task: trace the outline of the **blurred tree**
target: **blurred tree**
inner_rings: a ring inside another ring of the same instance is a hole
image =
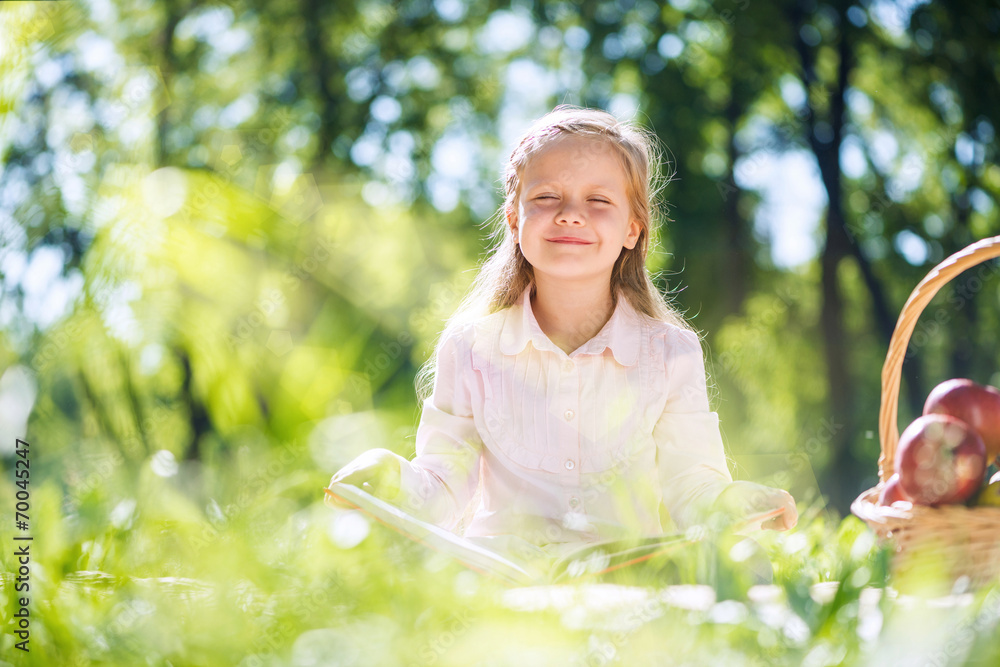
[[[815,6],[801,0],[790,11],[795,31],[795,49],[799,56],[803,88],[806,92],[805,139],[816,159],[828,201],[825,219],[825,238],[821,258],[821,322],[828,382],[829,402],[832,420],[843,427],[831,438],[832,455],[829,472],[834,480],[847,480],[858,477],[859,463],[852,454],[852,444],[858,435],[855,377],[850,366],[851,345],[846,330],[840,267],[843,260],[850,256],[856,260],[869,290],[876,321],[887,345],[892,326],[881,284],[873,273],[868,259],[851,234],[844,211],[840,159],[846,122],[846,95],[854,59],[854,30],[846,17],[847,3],[819,6],[814,14],[806,15],[806,7]],[[838,484],[830,487],[832,501],[839,508],[845,508],[854,497],[852,485]],[[817,60],[821,57],[833,63],[825,72],[818,71]],[[821,28],[833,34],[833,44],[824,44]]]
[[[1000,119],[1000,91],[985,82],[996,81],[1000,70],[1000,9],[995,3],[973,3],[961,7],[951,3],[930,3],[916,9],[908,27],[912,42],[903,55],[907,68],[925,71],[916,101],[933,112],[937,126],[930,136],[937,165],[926,173],[927,180],[942,181],[948,193],[947,204],[938,210],[930,225],[913,225],[912,231],[928,242],[940,237],[943,252],[954,252],[982,237],[1000,233],[1000,224],[997,220],[997,204],[1000,188],[995,131]],[[951,332],[948,373],[952,377],[976,377],[981,381],[991,380],[982,370],[995,374],[998,358],[994,337],[987,332],[996,331],[995,307],[990,315],[980,310],[983,301],[969,297],[983,289],[976,272],[968,272],[954,282],[952,289],[953,298],[963,300]],[[936,220],[945,220],[945,230],[935,229]]]

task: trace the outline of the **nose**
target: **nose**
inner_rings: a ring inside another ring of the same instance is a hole
[[[557,223],[564,224],[578,225],[584,223],[583,207],[577,204],[574,199],[566,199],[564,204],[557,217]]]

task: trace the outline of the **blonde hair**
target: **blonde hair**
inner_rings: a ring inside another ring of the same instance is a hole
[[[612,270],[611,294],[614,305],[621,294],[636,311],[653,318],[691,330],[680,313],[656,288],[646,268],[653,221],[660,211],[660,194],[670,177],[661,173],[662,148],[654,133],[631,123],[620,121],[608,112],[569,105],[559,105],[534,123],[523,136],[507,162],[503,175],[505,199],[495,216],[497,223],[492,234],[493,247],[462,303],[449,320],[445,329],[512,306],[533,280],[532,268],[522,253],[516,238],[505,219],[515,208],[525,167],[531,157],[556,140],[569,135],[588,137],[612,147],[620,159],[625,175],[631,215],[642,227],[634,248],[623,248]],[[418,398],[424,399],[431,394],[437,349],[419,373],[416,380]]]

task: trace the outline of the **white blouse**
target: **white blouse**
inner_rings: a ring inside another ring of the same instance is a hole
[[[449,529],[456,529],[481,482],[479,501],[463,534],[473,537],[514,535],[537,545],[662,534],[672,521],[682,528],[696,521],[700,512],[731,481],[716,413],[709,409],[702,349],[694,333],[640,314],[621,297],[610,320],[595,337],[568,355],[550,341],[540,328],[530,308],[529,287],[513,307],[446,331],[439,348],[433,393],[425,402],[416,436],[416,457],[403,462],[400,494],[388,500],[419,517]],[[661,506],[670,513],[661,518]]]

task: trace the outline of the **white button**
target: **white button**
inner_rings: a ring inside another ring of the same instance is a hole
[[[568,421],[573,419],[574,415],[575,414],[573,410],[567,410],[564,414],[565,419]]]
[[[580,499],[576,496],[572,496],[569,500],[569,502],[570,506],[574,508],[578,507],[580,503]]]
[[[571,470],[575,468],[575,463],[573,460],[569,459],[565,461],[565,466],[567,470]]]
[[[574,370],[574,365],[573,361],[567,359],[564,363],[564,369],[566,372],[570,372]]]

